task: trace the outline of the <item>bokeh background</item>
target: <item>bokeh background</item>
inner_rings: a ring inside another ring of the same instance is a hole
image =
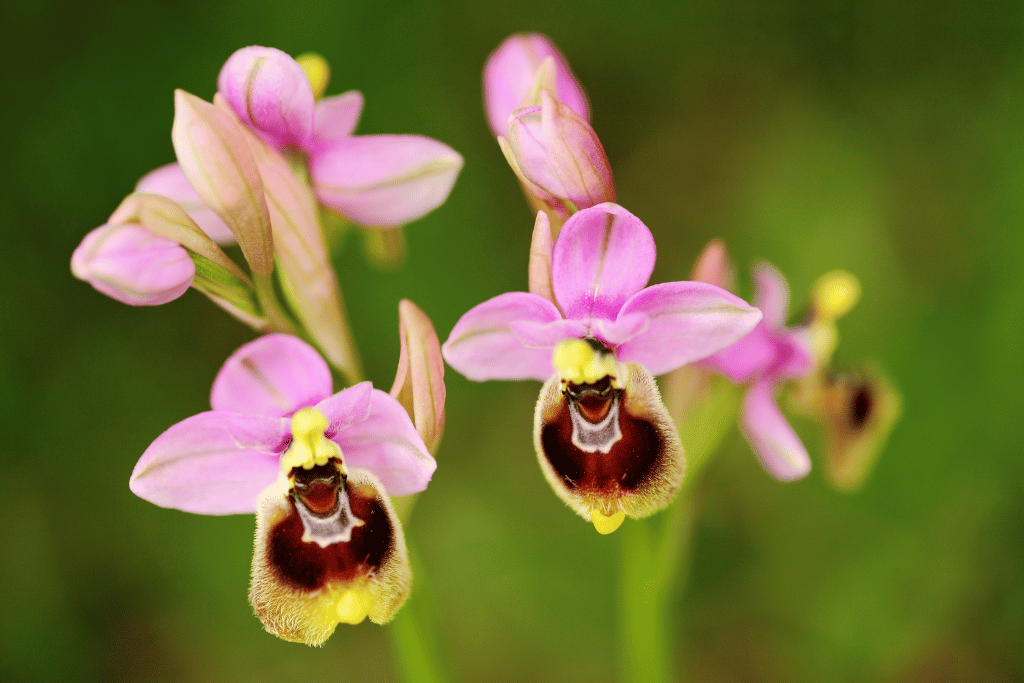
[[[854,496],[833,491],[817,466],[805,480],[783,486],[766,475],[734,429],[700,485],[691,579],[672,599],[671,642],[683,677],[695,681],[1024,681],[1024,352],[1024,7],[1015,2],[595,2],[178,2],[14,0],[0,8],[0,231],[0,449],[0,679],[7,681],[393,681],[400,675],[386,627],[341,627],[322,650],[286,643],[265,634],[246,601],[253,518],[201,517],[149,505],[128,492],[127,479],[140,453],[164,428],[207,407],[210,383],[226,355],[254,335],[193,291],[167,306],[137,310],[112,301],[69,275],[69,255],[85,233],[103,221],[142,174],[171,160],[172,89],[212,97],[219,67],[233,50],[252,43],[325,54],[335,69],[329,93],[359,88],[367,98],[359,133],[423,133],[447,142],[465,155],[464,169],[447,204],[407,229],[410,261],[395,273],[373,269],[352,237],[335,261],[370,379],[388,389],[398,357],[397,302],[408,296],[431,315],[443,339],[464,310],[500,292],[524,289],[532,217],[483,120],[480,75],[486,55],[513,31],[542,30],[560,44],[591,96],[593,123],[611,159],[621,202],[649,225],[660,247],[654,281],[683,279],[705,241],[725,237],[744,277],[753,259],[769,259],[787,275],[797,302],[821,272],[842,266],[862,278],[864,300],[841,324],[840,366],[876,361],[903,391],[906,411],[869,483]],[[616,677],[618,540],[600,536],[556,500],[537,468],[530,437],[536,382],[474,384],[448,371],[448,425],[434,482],[418,501],[409,529],[424,567],[416,590],[436,608],[434,625],[451,674],[460,681],[613,681]],[[795,420],[814,457],[821,451],[816,424]]]

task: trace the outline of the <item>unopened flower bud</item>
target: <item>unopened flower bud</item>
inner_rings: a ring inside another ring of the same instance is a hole
[[[202,199],[230,228],[253,272],[260,276],[269,275],[273,268],[273,246],[269,215],[265,200],[260,174],[243,132],[235,120],[215,106],[181,90],[175,91],[175,117],[172,129],[172,140],[179,163],[186,178]]]
[[[186,178],[179,164],[173,163],[158,168],[143,176],[136,185],[136,192],[157,194],[169,198],[179,205],[198,226],[217,244],[233,244],[235,240],[234,236],[222,219],[205,203]]]
[[[610,165],[597,135],[587,122],[563,103],[553,98],[549,92],[543,90],[541,94],[542,104],[538,107],[526,107],[515,111],[509,123],[507,144],[501,145],[510,164],[524,182],[525,187],[541,201],[550,204],[552,197],[563,203],[564,212],[570,215],[577,210],[616,200]]]
[[[445,420],[444,408],[446,391],[444,383],[444,363],[438,338],[429,317],[418,307],[409,300],[402,300],[399,305],[400,358],[395,380],[390,393],[403,405],[415,424],[417,431],[431,454],[435,453],[443,432]]]
[[[506,136],[510,114],[528,103],[523,101],[535,83],[537,72],[548,58],[554,62],[554,96],[564,103],[585,120],[589,120],[589,108],[585,92],[572,72],[566,59],[550,39],[537,33],[511,35],[489,56],[484,69],[484,89],[485,107],[490,127],[495,136]]]
[[[689,280],[709,283],[730,291],[734,283],[734,271],[728,257],[726,246],[723,240],[717,238],[710,240],[695,262],[690,274]]]
[[[88,282],[100,292],[129,305],[161,305],[179,297],[191,286],[195,273],[195,266],[187,251],[174,241],[154,235],[141,225],[128,223],[102,225],[89,233],[72,255],[71,268],[75,277]]]
[[[313,116],[315,101],[310,79],[301,65],[287,54],[275,48],[252,46],[235,51],[223,66],[218,78],[218,90],[227,100],[240,119],[277,147],[291,144],[303,146],[309,142],[313,129]]]

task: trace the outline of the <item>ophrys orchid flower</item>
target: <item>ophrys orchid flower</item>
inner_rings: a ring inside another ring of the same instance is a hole
[[[243,346],[226,361],[212,386],[212,410],[190,417],[166,430],[144,453],[131,476],[131,491],[157,505],[203,514],[255,513],[257,521],[250,601],[268,631],[282,638],[317,645],[323,643],[339,623],[358,623],[367,617],[380,624],[390,620],[406,598],[411,580],[402,528],[388,497],[423,491],[436,466],[405,410],[394,398],[364,382],[332,395],[332,379],[326,363],[310,346],[292,336],[273,333]]]
[[[806,328],[786,328],[789,304],[789,287],[779,271],[766,262],[754,267],[755,303],[762,311],[764,316],[754,331],[733,345],[714,354],[704,361],[704,366],[717,370],[734,382],[749,385],[743,399],[740,418],[740,429],[764,467],[774,477],[783,481],[798,479],[806,475],[810,469],[810,460],[806,449],[782,413],[776,401],[776,394],[781,383],[807,374],[812,366],[810,339]]]
[[[545,381],[535,414],[535,446],[542,470],[560,498],[604,534],[616,530],[625,516],[644,517],[666,507],[680,486],[684,468],[683,450],[652,376],[692,363],[730,345],[752,330],[760,319],[760,311],[719,287],[699,282],[670,282],[646,287],[655,263],[655,242],[648,228],[635,216],[616,204],[605,203],[577,212],[565,223],[552,249],[547,215],[539,211],[530,264],[530,292],[504,293],[473,308],[458,321],[443,349],[448,364],[472,380],[533,379]]]

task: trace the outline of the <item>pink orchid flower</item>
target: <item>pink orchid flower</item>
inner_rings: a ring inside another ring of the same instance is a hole
[[[749,384],[741,408],[740,429],[764,467],[774,477],[783,481],[799,479],[809,473],[810,463],[807,451],[779,408],[775,396],[779,383],[805,375],[813,368],[810,339],[805,328],[789,328],[785,327],[790,299],[788,284],[778,270],[765,262],[754,268],[755,305],[763,311],[763,318],[753,331],[735,344],[712,355],[703,362],[706,367],[717,370],[736,383]]]
[[[250,599],[267,630],[287,640],[321,644],[340,622],[357,623],[367,617],[380,624],[390,620],[405,599],[411,579],[401,526],[388,496],[412,494],[424,490],[436,466],[404,408],[394,398],[364,382],[332,395],[332,380],[328,366],[312,347],[290,335],[269,334],[243,346],[226,361],[213,384],[211,399],[213,410],[195,415],[169,428],[151,444],[138,462],[130,480],[131,491],[157,505],[203,514],[257,513],[257,528]]]
[[[310,83],[301,66],[287,54],[272,48],[251,46],[235,52],[224,65],[218,79],[219,91],[242,121],[270,144],[279,148],[292,145],[308,153],[310,175],[318,200],[358,224],[379,227],[396,227],[418,219],[439,206],[447,199],[463,163],[462,157],[450,147],[434,139],[417,135],[353,135],[363,104],[362,94],[353,91],[316,102]]]
[[[625,516],[643,517],[666,507],[681,484],[683,469],[682,448],[652,377],[703,358],[733,344],[753,329],[761,317],[760,311],[721,288],[702,282],[669,282],[646,287],[655,263],[655,244],[649,229],[635,216],[616,204],[605,203],[577,212],[565,223],[552,250],[546,216],[539,212],[531,264],[531,292],[504,293],[473,308],[457,322],[442,350],[450,366],[472,380],[531,379],[545,381],[535,416],[535,444],[541,466],[557,495],[604,534],[615,530]],[[545,259],[550,263],[550,282],[543,277]]]

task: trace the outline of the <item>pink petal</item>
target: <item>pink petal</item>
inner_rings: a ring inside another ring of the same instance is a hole
[[[779,409],[773,394],[774,387],[771,381],[764,381],[753,384],[744,397],[740,419],[740,428],[764,467],[774,477],[782,481],[791,481],[805,476],[810,471],[810,461],[806,450],[800,440]]]
[[[591,332],[583,321],[559,319],[551,322],[541,323],[530,321],[519,321],[511,324],[512,331],[519,339],[523,346],[533,349],[548,349],[550,353],[558,343],[566,339],[587,337]]]
[[[316,104],[313,146],[331,143],[351,136],[357,126],[364,103],[363,95],[358,91],[353,90],[336,96],[325,98]]]
[[[500,295],[478,305],[463,315],[454,327],[443,348],[444,359],[456,370],[473,381],[485,381],[495,379],[536,379],[544,381],[554,373],[551,361],[552,353],[549,348],[529,348],[513,330],[513,325],[522,322],[542,324],[561,320],[561,316],[554,304],[539,295],[519,292],[513,292]]]
[[[229,411],[212,411],[193,416],[169,428],[150,445],[137,464],[130,479],[130,488],[138,496],[157,505],[202,514],[224,515],[254,512],[258,494],[277,479],[278,457],[290,437],[289,420],[257,415],[244,415]]]
[[[766,323],[762,319],[751,333],[743,337],[735,343],[707,357],[701,364],[719,371],[735,383],[744,383],[764,375],[774,362],[777,354],[776,343],[769,331]]]
[[[447,145],[431,138],[415,135],[372,135],[350,137],[317,148],[311,156],[310,171],[318,198],[324,204],[360,224],[381,227],[399,226],[416,220],[440,205],[447,199],[463,162],[462,157]]]
[[[556,69],[556,97],[585,119],[589,120],[589,108],[585,92],[572,72],[566,59],[550,39],[539,33],[510,35],[489,57],[484,68],[484,98],[488,121],[495,136],[506,136],[509,115],[522,106],[524,98],[532,86],[537,70],[546,57],[554,57]]]
[[[761,317],[761,313],[738,297],[718,287],[706,283],[685,281],[658,284],[643,290],[628,300],[622,307],[619,320],[638,313],[647,315],[648,328],[618,348],[617,355],[620,361],[642,363],[652,375],[658,375],[701,359],[736,342],[754,329]]]
[[[327,418],[328,426],[325,433],[329,438],[333,438],[335,434],[358,422],[365,420],[370,412],[371,406],[372,384],[368,381],[359,383],[321,401],[315,407]]]
[[[233,244],[236,240],[227,225],[204,202],[186,178],[179,164],[171,163],[156,169],[142,177],[136,185],[136,191],[162,195],[172,200],[182,208],[210,238],[219,244]]]
[[[251,46],[235,51],[223,66],[218,78],[218,90],[227,100],[240,119],[278,147],[290,144],[305,146],[312,136],[315,101],[309,81],[301,66],[287,54],[275,48]]]
[[[756,265],[753,270],[754,295],[754,305],[762,310],[765,321],[770,328],[777,330],[784,327],[788,316],[788,312],[790,296],[788,284],[780,272],[773,266],[765,261]]]
[[[553,250],[552,283],[556,299],[567,318],[586,320],[593,318],[615,319],[625,301],[644,287],[653,271],[656,255],[654,239],[647,227],[635,216],[616,204],[604,203],[575,213],[563,226]]]
[[[268,334],[242,346],[227,359],[214,381],[211,396],[211,404],[214,410],[228,410],[249,414],[259,414],[278,417],[292,414],[299,408],[313,405],[332,393],[332,378],[328,366],[315,349],[296,337],[286,334]]]
[[[369,415],[365,419],[348,425],[331,437],[341,448],[344,460],[349,467],[370,469],[378,478],[391,496],[411,495],[425,489],[436,467],[436,462],[430,455],[404,408],[391,395],[379,390],[372,390]]]
[[[187,251],[176,242],[154,235],[138,224],[106,224],[88,233],[71,257],[71,269],[75,277],[88,282],[100,292],[129,305],[161,305],[179,297],[191,286],[195,272],[195,266]]]

